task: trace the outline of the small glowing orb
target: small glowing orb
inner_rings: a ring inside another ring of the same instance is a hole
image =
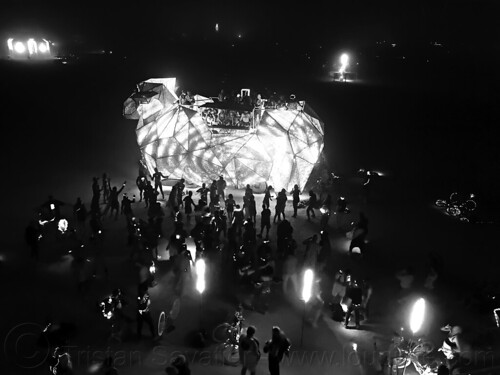
[[[219,25],[217,22],[215,25],[215,31],[218,32],[219,30]]]
[[[68,221],[65,219],[60,219],[58,223],[58,229],[61,233],[65,233],[67,231],[68,227]]]
[[[353,350],[356,351],[357,351],[357,345],[358,344],[354,343],[352,345]]]
[[[48,52],[48,49],[45,43],[40,43],[38,47],[38,48],[41,53],[45,53]]]
[[[313,272],[311,269],[307,269],[304,274],[303,286],[302,295],[302,299],[307,303],[311,297],[312,291],[313,276]]]
[[[422,297],[414,303],[411,314],[410,319],[410,328],[414,334],[419,331],[423,323],[425,315],[425,301]]]
[[[17,42],[14,44],[14,48],[15,52],[21,54],[25,52],[26,50],[26,49],[25,45],[21,42]]]

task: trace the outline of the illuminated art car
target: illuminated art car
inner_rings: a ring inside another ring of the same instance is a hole
[[[125,101],[123,113],[126,119],[138,119],[136,131],[138,144],[141,151],[143,163],[151,174],[156,166],[159,171],[173,179],[183,178],[194,184],[208,183],[222,175],[229,186],[240,188],[249,184],[255,187],[271,185],[276,189],[290,189],[296,184],[303,189],[323,149],[324,124],[309,106],[303,102],[294,109],[253,108],[248,106],[223,102],[198,95],[194,95],[194,102],[189,105],[180,104],[176,93],[176,78],[166,78],[164,79],[150,79],[137,85],[136,91]]]

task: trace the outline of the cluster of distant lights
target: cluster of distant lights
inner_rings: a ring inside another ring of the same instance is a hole
[[[25,42],[18,40],[14,40],[12,37],[7,40],[8,49],[11,54],[22,55],[28,52],[29,56],[38,55],[38,54],[45,55],[50,55],[50,42],[43,38],[41,43],[32,38],[29,39]]]

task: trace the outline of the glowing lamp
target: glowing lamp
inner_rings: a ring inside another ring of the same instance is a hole
[[[205,273],[206,267],[204,259],[198,259],[196,262],[195,266],[197,278],[196,283],[196,288],[200,294],[204,292],[205,288]]]
[[[307,269],[304,274],[303,286],[302,295],[302,299],[303,299],[305,303],[307,303],[311,297],[312,291],[313,276],[313,272],[311,269]]]
[[[352,344],[353,351],[357,351],[357,344],[355,343]]]
[[[38,47],[38,48],[41,53],[45,53],[48,52],[48,49],[45,43],[40,43]]]
[[[153,261],[151,265],[149,268],[149,270],[150,274],[154,275],[156,270],[155,264]]]
[[[54,204],[50,204],[50,208],[51,210],[55,210],[55,205]]]
[[[423,323],[425,314],[425,301],[422,297],[414,303],[411,314],[410,319],[410,328],[413,333],[413,334],[417,333],[420,329]]]
[[[25,45],[21,42],[20,43],[19,41],[14,44],[14,49],[16,53],[23,54],[26,50],[26,49]]]
[[[7,41],[7,43],[9,51],[13,51],[14,47],[13,46],[13,38],[9,38]]]

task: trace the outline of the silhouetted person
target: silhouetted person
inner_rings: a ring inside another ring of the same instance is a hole
[[[271,192],[273,188],[270,184],[266,189],[264,195],[263,201],[263,205],[265,205],[268,209],[270,206],[270,201],[272,200],[271,193]]]
[[[113,211],[115,211],[115,221],[118,217],[120,207],[118,197],[119,195],[123,190],[126,184],[126,182],[122,183],[122,187],[118,190],[116,186],[113,187],[110,192],[108,202],[106,207],[102,215],[106,215],[110,210],[110,216],[114,215],[113,214]]]
[[[149,295],[147,291],[147,287],[142,287],[139,293],[137,305],[137,335],[139,339],[142,338],[142,331],[143,323],[147,324],[151,332],[152,337],[155,338],[157,337],[156,332],[151,313],[150,308],[151,301]]]
[[[145,207],[149,207],[153,202],[156,202],[159,192],[154,189],[152,185],[151,181],[148,180],[144,189],[144,195]]]
[[[144,196],[144,192],[148,184],[148,180],[146,176],[141,172],[137,178],[136,180],[136,184],[139,190],[140,199],[139,202],[141,202]]]
[[[202,187],[195,191],[200,194],[200,199],[199,206],[201,206],[200,208],[208,204],[208,194],[210,190],[207,188],[205,183],[202,183]],[[205,202],[204,203],[203,205],[201,201]]]
[[[310,190],[309,193],[309,201],[307,206],[307,210],[306,210],[308,221],[310,221],[310,220],[311,215],[314,219],[315,217],[315,212],[314,210],[318,204],[317,197],[313,190]]]
[[[357,281],[353,281],[348,287],[346,293],[347,297],[351,299],[351,304],[350,304],[346,313],[345,324],[346,329],[348,326],[351,315],[354,311],[355,317],[356,330],[360,328],[360,310],[362,302],[362,290],[360,286]]]
[[[185,180],[182,178],[175,184],[176,188],[176,205],[180,207],[183,207],[183,199],[182,197],[184,193],[185,184]]]
[[[93,177],[92,189],[93,197],[92,199],[96,198],[97,199],[97,203],[99,203],[100,197],[101,192],[102,190],[99,185],[98,179],[97,177]]]
[[[259,236],[260,237],[262,237],[262,234],[265,227],[266,229],[266,240],[269,236],[269,232],[271,225],[271,212],[269,208],[269,207],[264,204],[262,206],[263,209],[261,213],[261,230]]]
[[[296,218],[297,216],[298,205],[300,201],[300,193],[301,193],[298,185],[296,183],[291,193],[292,195],[292,201],[294,213],[293,213],[292,217]]]
[[[264,348],[264,353],[268,353],[268,363],[270,375],[280,375],[280,370],[279,365],[282,360],[284,355],[289,355],[289,350],[291,345],[288,339],[280,328],[275,325],[272,329],[272,338],[265,343]]]
[[[225,201],[225,191],[227,184],[222,175],[219,178],[218,182],[217,180],[217,194],[219,195],[219,199],[220,199],[223,201]]]
[[[121,213],[125,215],[128,218],[134,217],[131,204],[136,202],[135,201],[135,194],[132,199],[129,198],[125,192],[123,196],[121,204]]]
[[[191,224],[190,223],[191,214],[193,213],[193,208],[196,206],[192,198],[193,191],[189,191],[187,196],[183,199],[184,204],[184,208],[187,221],[187,224]]]
[[[287,198],[285,189],[282,189],[278,194],[276,201],[275,214],[273,222],[276,223],[276,219],[281,220],[281,215],[283,215],[283,221],[285,218],[285,210]]]
[[[108,203],[108,201],[111,189],[110,183],[110,179],[105,172],[104,174],[103,172],[102,179],[102,185],[103,199],[103,203]]]
[[[154,172],[155,171],[151,177],[154,181],[154,190],[157,191],[159,189],[162,196],[162,199],[164,199],[164,194],[162,186],[162,178],[168,178],[168,176],[164,176],[162,173],[158,171],[158,168],[154,168]]]
[[[229,194],[228,197],[225,202],[225,205],[229,221],[230,222],[232,222],[234,209],[236,203],[234,199],[232,194]]]
[[[211,185],[210,186],[210,199],[211,203],[217,200],[218,202],[217,191],[217,181],[215,180],[213,180]]]

